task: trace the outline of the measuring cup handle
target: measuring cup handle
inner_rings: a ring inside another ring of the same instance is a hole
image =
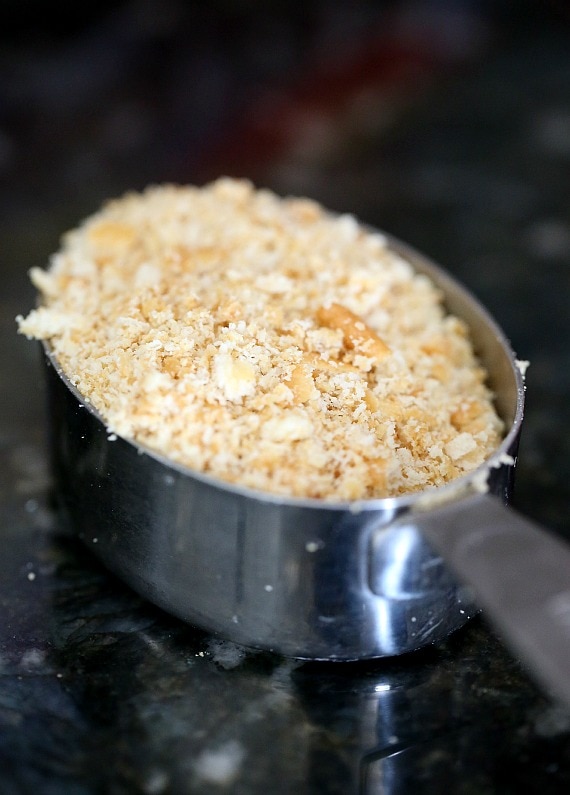
[[[412,523],[443,558],[461,582],[472,589],[476,602],[496,627],[507,644],[528,668],[530,674],[554,697],[570,705],[570,546],[553,532],[532,522],[513,509],[505,506],[498,498],[486,494],[473,496],[455,503],[416,515]]]

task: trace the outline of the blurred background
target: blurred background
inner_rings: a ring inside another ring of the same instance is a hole
[[[111,197],[158,182],[203,183],[222,175],[241,176],[283,194],[307,195],[400,237],[446,267],[479,297],[505,330],[519,358],[531,361],[514,503],[523,513],[570,539],[570,4],[565,0],[266,0],[75,2],[0,0],[0,790],[8,795],[33,792],[81,795],[219,791],[213,761],[225,763],[231,793],[352,793],[355,779],[369,793],[568,793],[570,786],[570,714],[549,704],[484,620],[475,619],[438,649],[333,671],[231,650],[225,658],[206,633],[184,626],[134,596],[64,535],[52,513],[39,348],[16,334],[15,315],[28,312],[36,299],[27,275],[30,267],[46,265],[62,234]],[[238,769],[241,753],[257,762]]]
[[[32,427],[39,419],[34,348],[15,336],[14,312],[28,310],[35,299],[25,273],[32,265],[44,265],[64,232],[110,197],[154,182],[203,183],[222,174],[247,177],[281,193],[305,194],[404,238],[459,276],[496,315],[521,359],[530,359],[528,409],[518,495],[525,510],[560,527],[560,499],[568,509],[569,336],[570,166],[570,6],[563,0],[351,0],[306,0],[302,3],[225,0],[197,3],[174,0],[129,0],[91,3],[2,0],[0,7],[0,262],[3,273],[2,350],[8,436],[26,413]],[[21,392],[33,393],[22,407]]]

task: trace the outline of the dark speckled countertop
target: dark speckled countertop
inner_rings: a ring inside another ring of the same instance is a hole
[[[14,317],[34,303],[26,269],[46,263],[61,234],[111,195],[155,181],[204,181],[225,172],[249,177],[281,192],[309,195],[405,239],[453,272],[485,303],[508,334],[519,357],[530,360],[526,415],[517,470],[515,507],[553,531],[570,537],[570,17],[563,3],[306,3],[302,13],[238,3],[213,3],[208,10],[175,2],[105,3],[70,18],[68,27],[26,22],[15,3],[6,3],[0,45],[0,265],[2,269],[0,357],[0,795],[83,795],[135,793],[333,793],[502,795],[570,792],[570,713],[540,691],[480,614],[443,644],[400,658],[345,664],[303,663],[233,646],[164,614],[109,575],[78,541],[64,532],[52,510],[42,374],[37,347],[16,334]]]

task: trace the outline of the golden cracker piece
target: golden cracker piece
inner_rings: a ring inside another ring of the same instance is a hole
[[[374,330],[369,326],[357,315],[343,305],[334,302],[318,309],[316,315],[317,321],[322,325],[332,329],[337,329],[341,331],[346,349],[354,350],[378,361],[385,359],[390,353],[390,349]]]

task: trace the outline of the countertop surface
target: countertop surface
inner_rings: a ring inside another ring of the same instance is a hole
[[[485,12],[489,4],[426,4],[410,16],[410,4],[390,3],[387,17],[363,2],[340,14],[341,4],[309,4],[310,26],[281,12],[254,25],[250,6],[227,21],[219,3],[198,22],[208,36],[196,44],[193,12],[173,1],[161,15],[154,3],[117,4],[70,31],[39,29],[3,37],[0,52],[0,256],[2,271],[0,356],[0,794],[93,795],[100,793],[403,793],[567,793],[570,789],[570,712],[543,693],[481,613],[441,644],[403,657],[357,663],[305,663],[235,646],[165,614],[109,574],[77,539],[63,530],[53,509],[43,380],[38,346],[17,335],[14,317],[34,305],[27,268],[46,264],[62,233],[112,195],[155,181],[202,182],[225,172],[248,177],[280,192],[309,195],[406,240],[455,274],[491,310],[521,359],[529,360],[526,413],[517,467],[514,507],[551,531],[570,538],[570,18],[561,3],[542,13],[528,2],[520,19],[505,2],[502,14]]]

